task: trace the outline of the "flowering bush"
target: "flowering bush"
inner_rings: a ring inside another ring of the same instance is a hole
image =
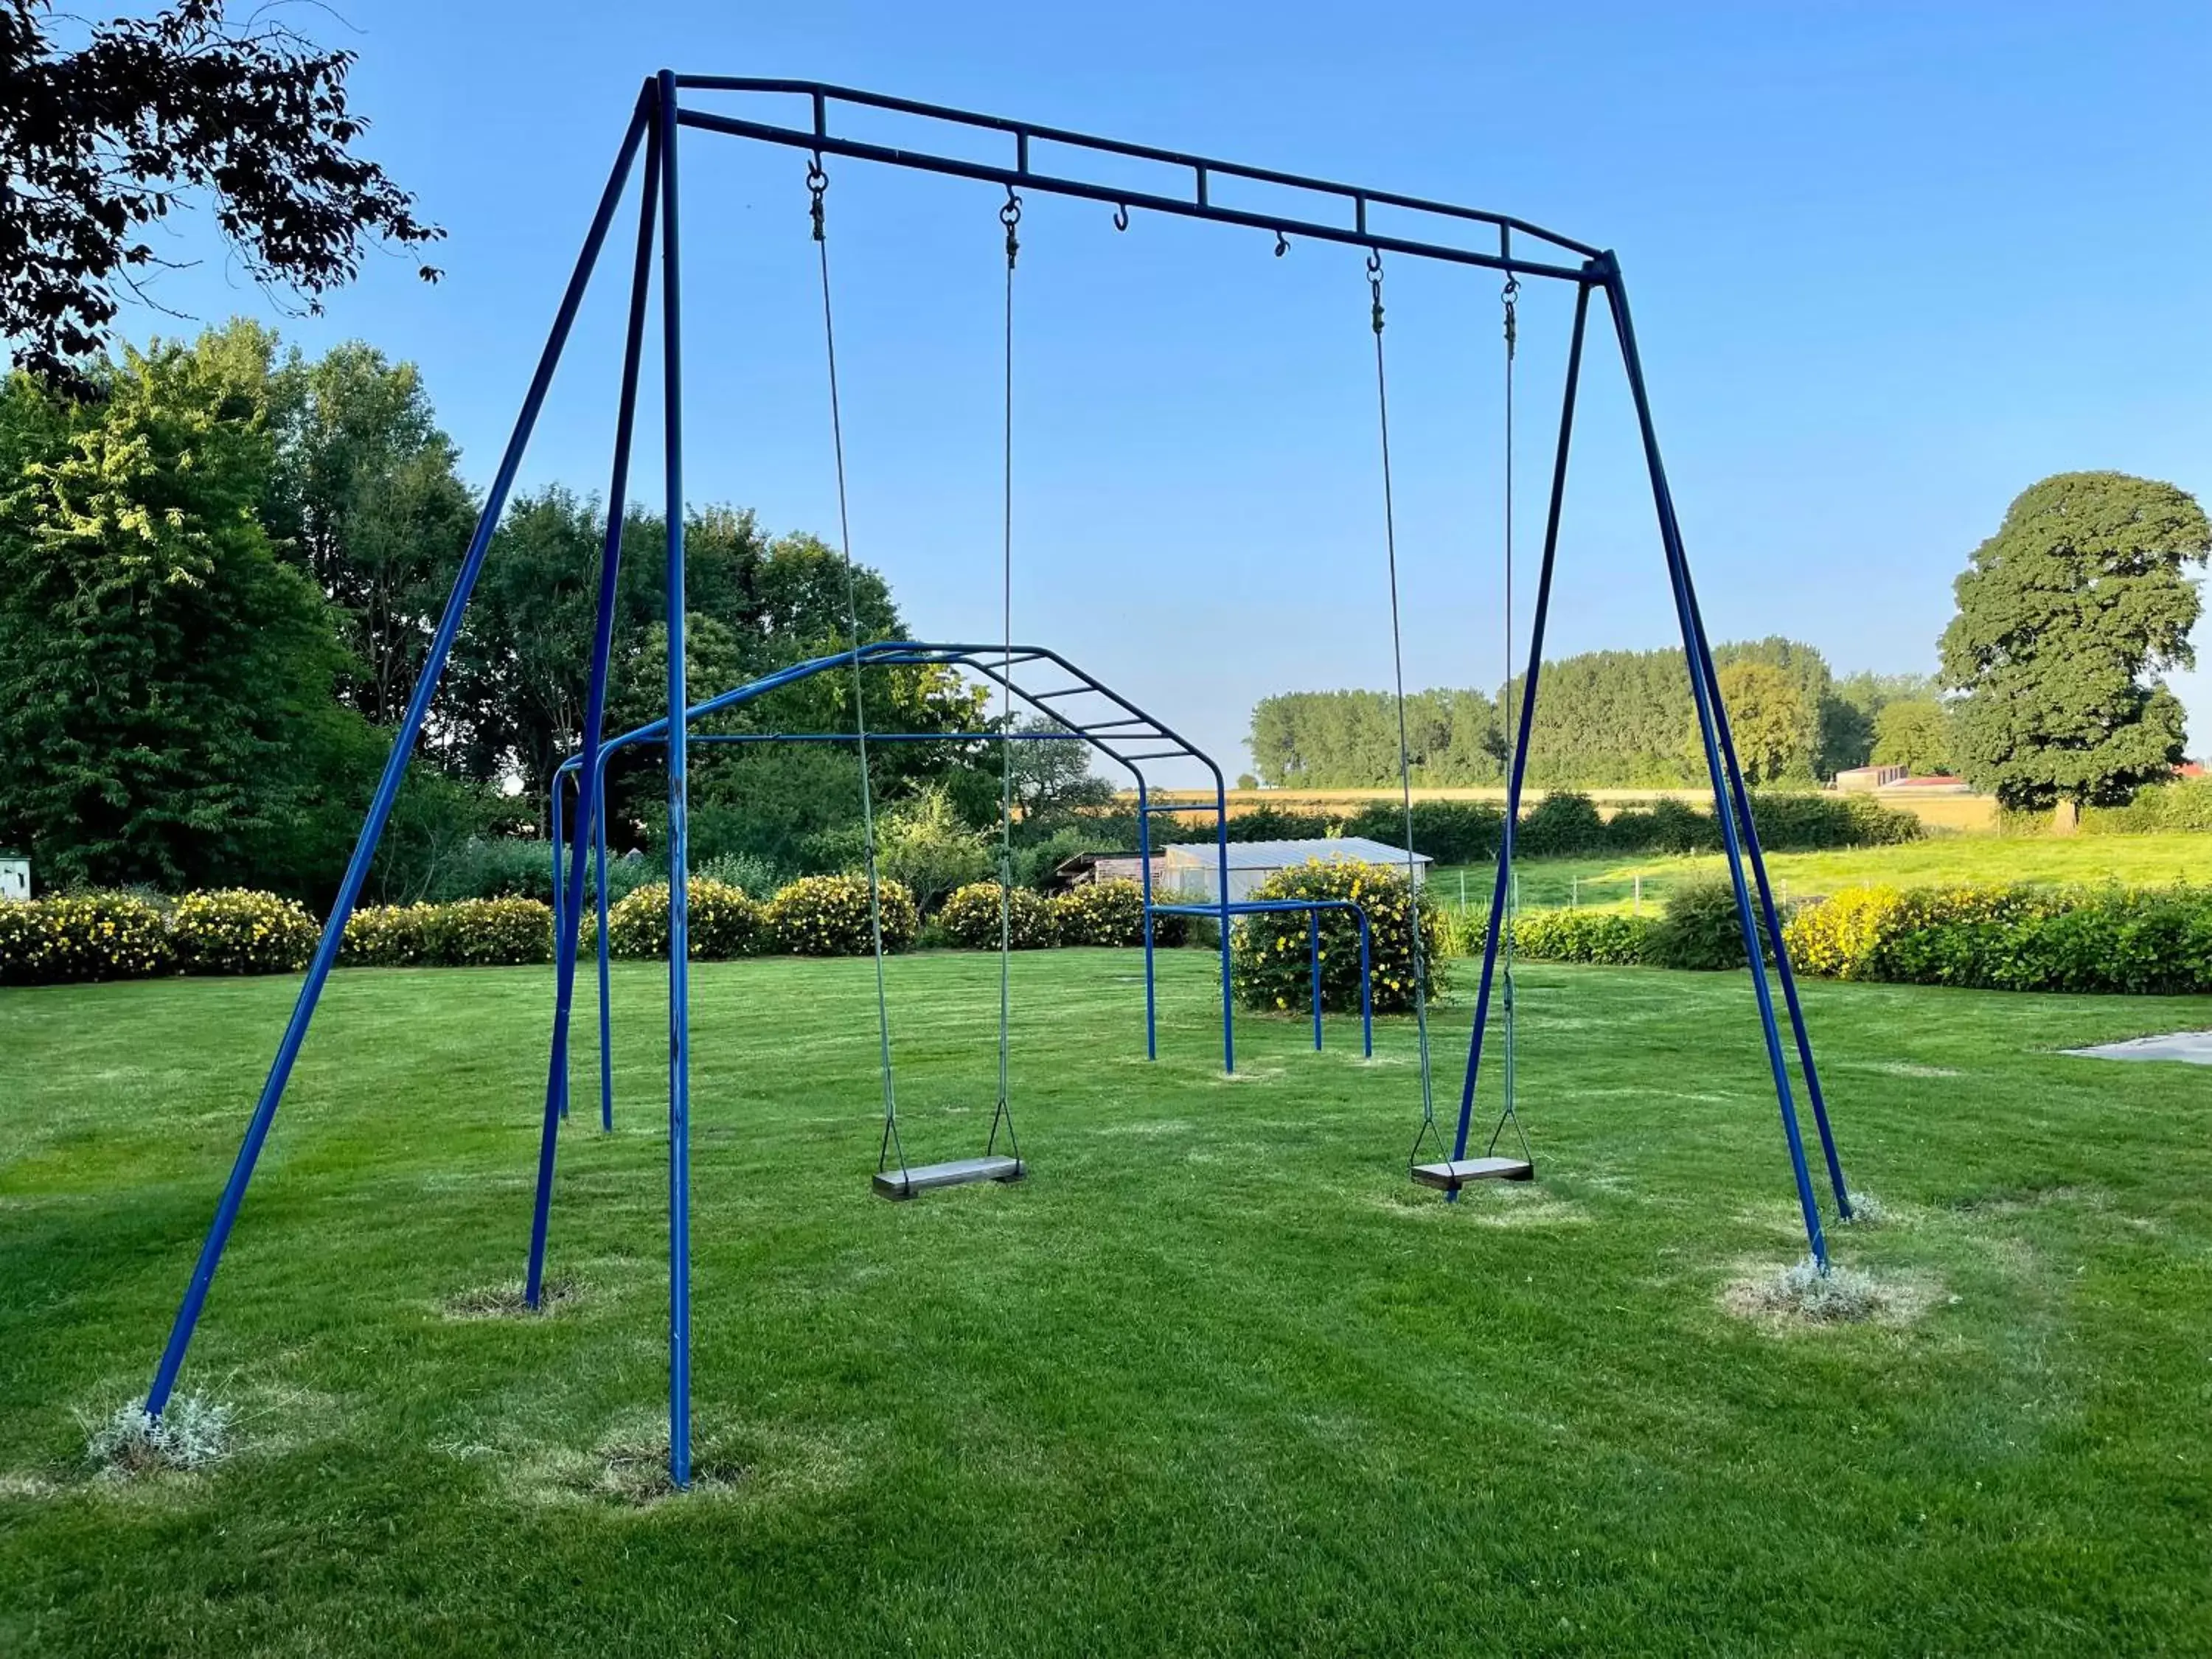
[[[768,938],[763,908],[738,887],[714,879],[695,876],[688,883],[688,957],[698,960],[727,960],[758,953],[766,946]],[[614,905],[609,914],[610,951],[617,957],[647,959],[665,957],[669,951],[669,884],[662,881],[637,888]]]
[[[867,954],[872,950],[867,880],[862,876],[806,876],[784,887],[765,908],[765,921],[777,949],[793,954],[822,956]],[[912,943],[920,922],[913,896],[902,884],[884,880],[879,886],[883,944],[887,951],[904,949]]]
[[[1653,921],[1646,917],[1584,909],[1571,908],[1529,913],[1516,918],[1510,933],[1515,952],[1531,960],[1613,966],[1638,965],[1644,963]],[[1475,928],[1479,949],[1481,927]]]
[[[341,946],[339,960],[341,966],[410,967],[437,965],[429,951],[429,922],[442,906],[427,904],[358,908],[349,916]]]
[[[159,908],[140,898],[119,892],[95,892],[0,904],[0,981],[25,984],[143,977],[173,970],[175,961]]]
[[[188,894],[179,900],[169,920],[169,938],[180,970],[192,975],[253,975],[297,972],[306,968],[319,942],[320,929],[313,916],[296,902],[268,893],[245,890],[220,890]]]
[[[997,950],[1000,944],[1000,887],[994,880],[962,885],[946,899],[936,919],[953,945],[961,948]],[[1059,913],[1052,902],[1029,889],[1013,888],[1006,892],[1006,944],[1013,950],[1047,948],[1060,942]]]
[[[507,897],[465,900],[430,907],[422,924],[427,961],[437,966],[485,966],[533,964],[550,962],[552,954],[551,907],[534,898]]]
[[[1358,903],[1370,921],[1372,1005],[1377,1012],[1411,1010],[1414,999],[1412,896],[1402,872],[1370,863],[1316,860],[1278,873],[1253,891],[1254,899],[1347,899]],[[1231,944],[1233,981],[1240,1002],[1247,1007],[1277,1012],[1310,1010],[1310,969],[1308,915],[1298,911],[1246,915],[1235,923]],[[1323,1009],[1357,1012],[1360,1001],[1358,922],[1346,910],[1320,912]],[[1437,909],[1425,891],[1418,899],[1419,926],[1427,984],[1431,998],[1443,990],[1442,931]]]
[[[1139,945],[1143,941],[1143,895],[1139,884],[1128,880],[1111,880],[1078,886],[1055,900],[1060,941],[1064,945],[1123,947]],[[1163,924],[1170,918],[1155,918],[1156,941]]]

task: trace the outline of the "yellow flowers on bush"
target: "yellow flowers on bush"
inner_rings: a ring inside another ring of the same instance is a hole
[[[0,983],[35,984],[143,977],[174,970],[175,958],[159,908],[141,898],[118,892],[90,892],[26,902],[0,902]]]
[[[687,955],[692,960],[727,960],[759,953],[769,942],[763,908],[737,886],[707,878],[693,877],[688,884]],[[615,956],[631,959],[665,957],[669,951],[669,884],[664,881],[639,887],[617,902],[609,912],[610,951]]]
[[[1000,944],[1000,887],[996,881],[973,883],[957,889],[938,912],[937,921],[954,945],[962,948],[997,950]],[[1029,889],[1013,888],[1006,893],[1006,944],[1013,950],[1047,948],[1060,942],[1060,915],[1053,902]]]
[[[319,942],[320,928],[313,916],[299,902],[265,892],[244,890],[219,890],[188,894],[179,901],[168,921],[170,942],[181,972],[196,975],[251,975],[297,972],[306,968]]]
[[[551,907],[536,899],[508,897],[460,901],[431,907],[423,927],[425,948],[433,963],[441,966],[493,966],[537,964],[552,960]]]
[[[776,949],[793,954],[814,956],[861,955],[872,951],[868,885],[864,876],[805,876],[781,889],[766,908],[764,918]],[[885,880],[879,886],[884,947],[888,951],[903,950],[912,944],[920,923],[912,893],[901,883]]]
[[[1054,902],[1057,913],[1060,940],[1063,945],[1119,947],[1139,945],[1143,940],[1143,895],[1139,884],[1128,880],[1109,880],[1076,887]],[[1156,918],[1156,942],[1165,943],[1161,925],[1171,918]]]
[[[430,956],[428,939],[429,921],[443,907],[425,903],[358,908],[349,915],[341,946],[339,964],[347,967],[415,967],[440,965]]]
[[[1371,1000],[1376,1012],[1409,1011],[1414,1006],[1413,908],[1417,903],[1421,954],[1431,996],[1443,990],[1443,936],[1438,913],[1425,891],[1414,899],[1402,871],[1363,862],[1315,860],[1279,872],[1254,890],[1253,899],[1346,899],[1358,903],[1370,923]],[[1309,918],[1303,911],[1250,915],[1237,920],[1232,936],[1232,980],[1240,1004],[1252,1009],[1310,1012],[1311,993]],[[1358,926],[1352,913],[1341,909],[1320,912],[1322,1000],[1324,1010],[1355,1013],[1360,1007]]]

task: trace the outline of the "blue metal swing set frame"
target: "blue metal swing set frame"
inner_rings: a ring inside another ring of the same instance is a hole
[[[684,722],[692,726],[814,676],[847,668],[948,667],[974,672],[1057,724],[1058,731],[868,732],[867,744],[1083,743],[1127,771],[1134,783],[1140,869],[1147,1058],[1158,1056],[1155,917],[1164,915],[1202,916],[1218,922],[1224,1071],[1236,1070],[1230,927],[1238,916],[1267,913],[1308,913],[1314,1047],[1322,1048],[1320,915],[1347,911],[1354,921],[1358,944],[1363,1057],[1372,1057],[1371,934],[1365,910],[1352,900],[1231,900],[1229,894],[1226,786],[1218,763],[1176,732],[1054,651],[1041,647],[884,641],[801,661],[689,707]],[[1152,803],[1146,763],[1195,761],[1212,775],[1217,902],[1156,902],[1152,869],[1152,818],[1159,812],[1206,812],[1186,801]],[[604,799],[608,764],[623,750],[665,744],[671,722],[664,716],[599,744],[587,792],[584,785],[585,753],[573,755],[557,766],[549,795],[556,938],[565,936],[567,795],[574,791],[579,811]],[[593,810],[575,839],[589,839],[593,861],[601,1126],[612,1128],[611,988],[605,815]],[[857,744],[857,732],[692,732],[694,744]],[[556,1062],[561,1115],[568,1114],[567,1066]],[[1050,673],[1054,683],[1039,687],[1031,671]]]
[[[1540,665],[1589,313],[1594,298],[1610,317],[1632,404],[1802,1224],[1813,1257],[1827,1260],[1816,1196],[1759,923],[1773,943],[1778,981],[1839,1214],[1851,1210],[1654,427],[1620,264],[1612,252],[1509,216],[812,82],[660,72],[644,82],[158,1364],[145,1406],[159,1415],[173,1389],[248,1186],[367,877],[590,280],[641,155],[642,167],[580,775],[591,781],[577,814],[559,907],[553,1040],[550,1046],[529,1291],[540,1291],[544,1220],[564,1099],[587,836],[601,760],[623,506],[628,500],[638,381],[658,246],[662,352],[668,718],[660,723],[667,757],[669,899],[670,1470],[676,1485],[689,1485],[691,1463],[688,756],[678,136],[685,130],[1104,204],[1125,224],[1133,209],[1267,233],[1282,252],[1293,239],[1415,258],[1573,287],[1576,301],[1505,823],[1517,820]],[[1010,143],[1012,165],[974,160],[943,149],[898,148],[846,136],[830,120],[854,109],[914,118],[966,138],[991,134]],[[1453,1158],[1465,1158],[1510,877],[1510,835],[1504,838],[1492,905]],[[799,126],[741,117],[696,106],[700,98],[799,101],[811,119]],[[1146,167],[1163,179],[1159,189],[1135,191],[1079,168],[1104,162],[1124,178]],[[1215,199],[1223,185],[1247,199],[1270,191],[1298,211],[1277,212]],[[1039,149],[1058,161],[1060,171],[1033,165]]]

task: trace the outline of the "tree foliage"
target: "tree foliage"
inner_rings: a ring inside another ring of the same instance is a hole
[[[375,764],[374,733],[333,696],[344,659],[324,601],[304,576],[276,558],[259,515],[274,465],[264,381],[219,336],[192,347],[161,342],[103,373],[97,399],[71,407],[20,374],[8,383],[0,430],[0,840],[27,843],[46,880],[311,889],[337,857]]]
[[[1910,775],[1922,776],[1948,774],[1952,764],[1950,718],[1942,705],[1933,697],[1904,699],[1886,704],[1876,719],[1871,758],[1874,764],[1903,766]]]
[[[1786,671],[1772,663],[1747,659],[1729,663],[1717,670],[1717,679],[1739,763],[1748,783],[1771,783],[1784,776],[1804,758],[1808,738],[1808,710],[1805,700]]]
[[[2109,471],[2057,474],[2031,487],[2013,502],[1996,533],[1976,549],[1954,586],[1959,611],[1941,640],[1943,678],[1960,696],[1954,729],[1956,754],[1970,781],[2016,810],[2124,801],[2139,785],[2167,776],[2184,752],[2184,710],[2158,674],[2194,664],[2188,637],[2202,608],[2196,585],[2185,573],[2212,551],[2212,528],[2195,499],[2172,485]]]
[[[181,0],[151,16],[82,25],[73,48],[58,44],[48,25],[52,0],[5,0],[0,6],[0,146],[7,155],[7,188],[0,193],[0,319],[17,366],[79,392],[93,389],[84,363],[105,346],[121,286],[136,293],[161,261],[150,239],[155,228],[194,197],[210,199],[218,230],[250,277],[316,312],[324,294],[352,280],[368,246],[419,247],[441,236],[380,167],[353,153],[367,123],[351,110],[347,83],[355,54],[323,50],[260,10],[240,25],[228,21],[222,0]]]
[[[1676,787],[1705,782],[1705,767],[1685,659],[1680,650],[1593,652],[1545,663],[1529,742],[1528,781],[1539,787]],[[1380,691],[1288,692],[1263,700],[1254,710],[1249,742],[1261,781],[1272,787],[1377,787],[1399,780],[1395,699]],[[1786,740],[1773,754],[1774,776],[1809,782],[1864,759],[1872,718],[1858,720],[1819,651],[1799,641],[1778,637],[1715,647],[1719,668],[1754,661],[1771,668],[1794,693],[1794,720]],[[1517,709],[1524,681],[1518,678],[1495,699],[1477,690],[1437,690],[1409,694],[1407,702],[1407,751],[1417,787],[1488,786],[1503,782],[1509,738],[1501,710]]]

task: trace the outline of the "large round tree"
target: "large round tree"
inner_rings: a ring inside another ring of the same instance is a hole
[[[1970,781],[2015,810],[2059,808],[2069,817],[2081,805],[2125,800],[2139,785],[2167,777],[2184,752],[2184,710],[2159,676],[2166,669],[2194,665],[2188,635],[2202,609],[2196,581],[2186,573],[2212,550],[2212,526],[2193,497],[2172,485],[2108,471],[2059,474],[2035,484],[2014,501],[1996,533],[1977,549],[1954,586],[1959,611],[1941,640],[1943,681],[1961,696],[1952,729],[1956,760]]]

